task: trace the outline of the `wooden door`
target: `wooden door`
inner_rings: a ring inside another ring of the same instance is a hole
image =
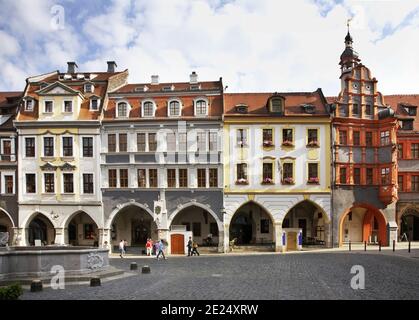
[[[171,253],[174,254],[185,254],[185,248],[184,239],[184,235],[180,234],[172,234],[171,237]]]
[[[297,236],[296,232],[287,232],[287,250],[297,250]]]

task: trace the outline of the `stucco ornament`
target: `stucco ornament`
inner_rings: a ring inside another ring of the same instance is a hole
[[[0,246],[6,246],[8,244],[9,238],[9,233],[7,232],[0,232]]]
[[[103,257],[95,253],[89,253],[88,257],[87,258],[87,267],[92,270],[102,268],[104,264]]]
[[[55,213],[53,212],[55,211],[51,211],[50,215],[53,220],[55,220],[59,218],[59,214]]]

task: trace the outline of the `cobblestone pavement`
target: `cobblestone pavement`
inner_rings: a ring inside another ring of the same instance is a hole
[[[217,299],[419,299],[419,258],[409,258],[396,255],[357,252],[345,253],[273,254],[255,255],[223,255],[192,257],[169,257],[167,261],[147,258],[124,259],[116,258],[111,259],[111,265],[129,272],[130,263],[136,261],[140,267],[148,264],[151,268],[151,274],[141,274],[141,269],[129,277],[103,282],[101,287],[91,287],[87,284],[79,285],[67,285],[65,290],[54,290],[45,287],[43,292],[33,293],[26,290],[21,299],[110,299],[114,300],[137,299],[201,299],[206,300]],[[355,290],[351,288],[350,283],[353,276],[350,272],[352,265],[362,265],[365,269],[365,290]]]

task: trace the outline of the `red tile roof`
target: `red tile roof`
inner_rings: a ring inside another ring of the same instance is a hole
[[[390,106],[395,112],[396,117],[400,119],[412,119],[414,122],[413,126],[414,130],[413,131],[419,132],[419,94],[404,94],[406,95],[400,94],[402,95],[388,95],[384,96],[384,100],[385,104]],[[417,106],[417,112],[416,116],[410,116],[407,112],[403,106]]]
[[[191,91],[191,86],[195,86],[199,85],[200,89],[195,92],[204,91],[217,91],[222,90],[222,81],[207,81],[205,82],[201,82],[194,84],[187,82],[160,83],[158,84],[144,83],[128,84],[111,93],[140,93],[143,91],[136,91],[136,87],[141,89],[147,86],[147,93],[154,92],[165,92],[162,88],[174,86],[174,91],[165,91],[168,92]]]

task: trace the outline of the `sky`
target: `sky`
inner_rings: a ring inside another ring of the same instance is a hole
[[[80,71],[106,71],[106,61],[115,60],[119,70],[129,69],[129,83],[149,83],[152,74],[158,74],[161,82],[188,81],[190,72],[197,71],[200,81],[223,79],[227,92],[256,92],[311,91],[322,88],[325,95],[331,96],[339,94],[339,58],[344,48],[344,40],[347,30],[347,20],[351,18],[351,31],[354,41],[354,47],[363,62],[378,80],[378,89],[384,94],[399,94],[419,93],[419,0],[365,0],[361,1],[327,0],[116,0],[0,0],[0,91],[23,90],[27,77],[58,70],[65,72],[69,61],[76,61]]]

